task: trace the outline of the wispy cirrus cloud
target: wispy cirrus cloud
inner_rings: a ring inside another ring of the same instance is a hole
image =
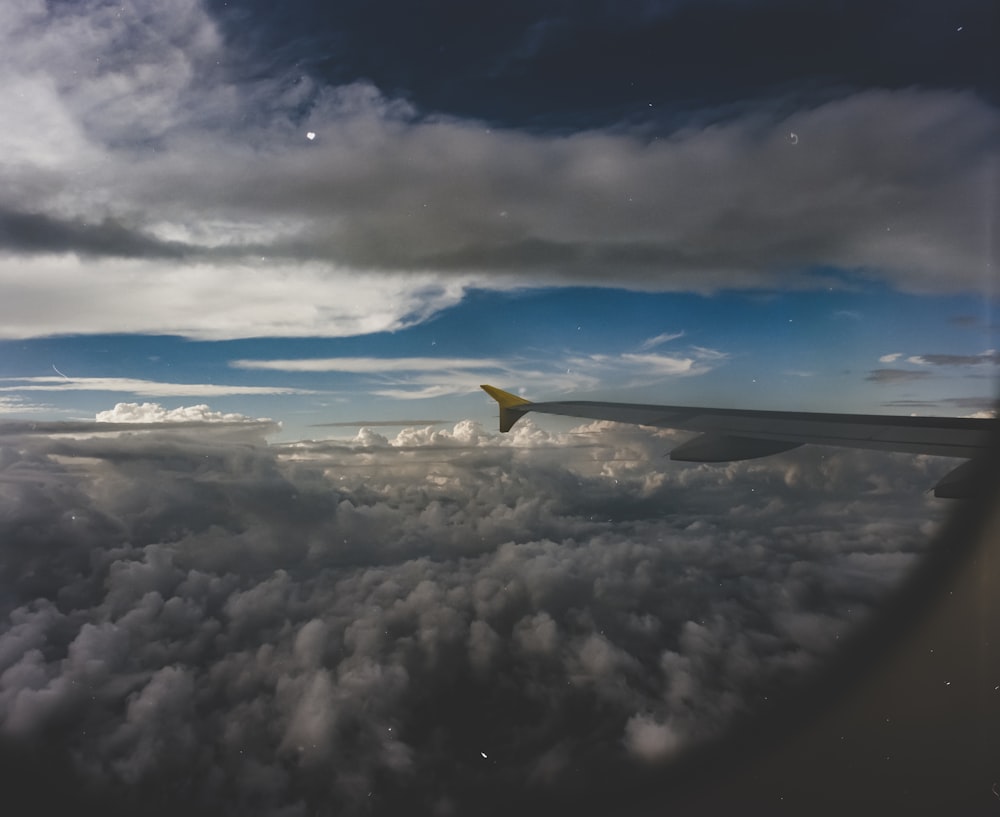
[[[498,379],[524,386],[544,383],[550,388],[579,388],[589,382],[581,376],[570,376],[564,371],[554,371],[551,366],[543,371],[516,361],[505,361],[494,358],[376,357],[321,358],[257,360],[244,359],[232,361],[229,365],[237,369],[277,371],[296,373],[331,373],[361,379],[354,387],[378,396],[394,399],[424,399],[476,392],[485,379]]]
[[[930,372],[898,369],[875,369],[870,372],[866,379],[867,381],[882,384],[887,384],[908,382],[925,379],[931,377]]]
[[[694,357],[679,357],[656,354],[623,354],[615,358],[611,358],[600,361],[604,363],[623,363],[634,367],[649,374],[660,375],[690,375],[702,373],[708,369],[702,367]]]
[[[258,360],[240,359],[229,363],[234,368],[303,373],[335,373],[361,379],[355,386],[378,396],[394,399],[425,399],[476,392],[483,381],[497,380],[526,389],[542,389],[548,393],[583,391],[626,378],[631,382],[654,382],[661,378],[694,376],[707,373],[729,359],[728,353],[695,345],[684,354],[675,356],[651,353],[587,354],[569,353],[543,360],[480,358],[388,357],[355,357]]]
[[[956,409],[975,409],[972,413],[960,415],[966,417],[993,417],[997,415],[996,407],[997,403],[995,399],[988,397],[947,397],[934,400],[906,399],[886,401],[880,405],[892,408],[917,409],[928,409],[939,410],[945,408],[951,413]]]
[[[31,403],[17,396],[0,396],[0,414],[18,414],[42,412],[51,412],[54,408],[49,405]]]
[[[418,426],[422,427],[446,424],[453,421],[438,419],[398,419],[396,420],[361,420],[320,423],[313,423],[308,427],[342,427],[346,428],[377,427],[397,428],[401,427]]]
[[[486,358],[384,357],[338,357],[334,358],[259,360],[242,359],[233,361],[229,364],[234,368],[295,372],[338,372],[368,374],[374,373],[428,371],[508,369],[508,365],[498,359]]]
[[[644,352],[651,350],[668,342],[684,337],[685,333],[682,329],[681,331],[669,333],[663,333],[647,339],[640,344],[639,349]]]
[[[637,378],[651,380],[666,377],[678,377],[695,376],[705,374],[729,359],[729,353],[705,347],[691,346],[684,354],[670,355],[650,352],[644,353],[624,353],[616,355],[594,354],[569,358],[573,368],[592,371],[606,377],[611,373]]]
[[[997,401],[993,398],[983,396],[981,397],[956,397],[944,398],[941,402],[958,407],[987,409],[995,406]]]
[[[32,392],[91,391],[122,392],[145,396],[235,396],[313,394],[314,390],[285,387],[233,385],[221,384],[200,384],[161,382],[130,378],[37,376],[17,378],[0,378],[0,392]]]
[[[894,363],[905,357],[905,362],[920,366],[968,366],[992,364],[1000,364],[1000,352],[990,349],[978,354],[951,354],[945,353],[910,355],[900,352],[896,352],[882,355],[877,359],[882,363]]]
[[[939,369],[973,367],[984,367],[1000,364],[1000,353],[991,349],[978,354],[971,355],[940,353],[932,354],[910,355],[900,352],[886,354],[879,357],[879,362],[889,364],[901,361],[920,368],[914,369],[884,368],[872,370],[866,379],[870,382],[883,383],[898,383],[923,379],[935,376],[934,367]]]
[[[479,392],[481,383],[489,378],[500,381],[509,388],[523,389],[527,392],[554,394],[585,391],[597,387],[601,381],[594,371],[583,367],[560,368],[553,366],[542,368],[512,364],[499,371],[446,370],[438,371],[399,372],[391,377],[383,376],[367,385],[369,392],[380,397],[403,400],[424,399]]]
[[[945,354],[928,354],[909,356],[907,362],[917,365],[944,366],[972,366],[992,364],[1000,364],[1000,353],[995,350],[988,350],[979,354],[973,355]]]

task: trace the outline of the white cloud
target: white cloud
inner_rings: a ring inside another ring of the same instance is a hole
[[[1000,363],[1000,355],[993,349],[977,354],[931,353],[919,355],[906,356],[906,362],[916,365],[925,366],[988,366]],[[893,355],[886,355],[879,359],[883,362],[892,362],[901,357],[901,352]]]
[[[896,361],[901,357],[902,357],[902,353],[896,353],[886,354],[879,357],[879,362],[884,363],[892,363]]]
[[[647,351],[670,341],[683,337],[686,332],[683,331],[672,333],[663,333],[647,339],[641,343],[639,347],[641,351]]]
[[[229,363],[233,368],[305,372],[337,372],[364,373],[429,371],[434,372],[457,369],[473,369],[477,370],[506,369],[506,365],[497,359],[412,357],[403,358],[347,357],[338,358],[275,360],[236,360]]]
[[[208,405],[203,404],[166,409],[160,404],[147,402],[142,404],[134,403],[117,403],[113,409],[98,412],[95,418],[96,422],[125,423],[194,422],[273,422],[268,418],[253,418],[237,413],[225,413],[211,410]]]
[[[701,360],[720,361],[728,359],[730,356],[728,353],[718,350],[700,346],[691,346],[694,355]]]
[[[482,382],[514,384],[528,392],[541,388],[548,394],[572,391],[580,392],[625,377],[635,382],[652,382],[667,377],[702,375],[729,359],[726,352],[697,346],[691,348],[686,356],[670,356],[652,353],[627,353],[616,355],[555,355],[541,360],[527,361],[518,359],[405,357],[401,358],[351,357],[312,359],[236,360],[229,364],[235,368],[301,372],[336,372],[363,377],[354,388],[385,398],[403,400],[417,400],[477,392]]]
[[[703,370],[697,367],[693,358],[684,358],[653,354],[622,354],[619,359],[624,363],[638,366],[652,374],[673,375],[688,375],[701,373]]]
[[[660,723],[648,715],[634,715],[626,722],[624,742],[629,752],[641,759],[648,762],[664,761],[676,753],[682,742],[681,738],[673,731],[668,723]]]
[[[432,385],[419,388],[386,388],[376,389],[372,391],[374,395],[391,399],[404,400],[415,400],[435,398],[464,393],[474,393],[478,387],[468,379],[458,384],[448,385]]]
[[[0,281],[7,296],[0,305],[0,338],[106,332],[174,334],[205,341],[254,336],[346,336],[396,330],[421,321],[460,300],[466,283],[460,279],[444,280],[430,273],[394,274],[366,277],[341,265],[312,261],[298,263],[257,258],[230,263],[192,262],[161,262],[144,259],[91,259],[57,255],[27,256],[0,254]]]
[[[654,353],[624,353],[617,355],[596,354],[572,357],[568,360],[574,370],[591,373],[605,381],[610,375],[630,377],[633,383],[654,381],[665,377],[692,376],[705,374],[728,360],[728,353],[703,347],[694,346],[687,350],[687,355],[666,355]]]
[[[125,392],[146,396],[211,396],[301,394],[315,393],[308,390],[281,387],[170,383],[127,378],[38,376],[19,378],[0,378],[0,383],[13,383],[18,385],[0,385],[0,392],[69,391],[98,391]]]

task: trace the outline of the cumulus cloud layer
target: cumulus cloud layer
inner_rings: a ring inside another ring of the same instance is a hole
[[[663,459],[671,434],[598,423],[553,435],[526,421],[502,437],[465,420],[449,429],[408,428],[391,437],[363,428],[354,439],[266,446],[256,425],[173,427],[109,438],[11,434],[0,445],[0,536],[6,544],[0,575],[0,735],[4,749],[47,747],[101,796],[128,802],[142,791],[190,814],[472,813],[586,804],[592,793],[655,785],[655,771],[812,666],[884,597],[922,548],[939,505],[923,491],[947,465],[927,458],[807,449],[781,458],[722,466],[683,466]]]
[[[98,412],[95,418],[96,422],[125,423],[192,422],[271,422],[266,418],[253,418],[237,413],[228,413],[211,410],[208,405],[181,406],[173,409],[167,409],[159,404],[146,402],[141,404],[135,403],[117,403],[113,409]]]
[[[989,205],[1000,123],[997,111],[973,96],[954,92],[869,91],[790,113],[780,105],[659,137],[617,129],[550,136],[487,128],[475,122],[426,116],[364,84],[327,88],[302,75],[249,78],[198,0],[58,3],[22,0],[4,5],[0,56],[0,109],[7,124],[0,136],[0,235],[1,333],[10,338],[61,332],[142,331],[211,338],[275,335],[344,335],[400,328],[459,301],[466,288],[608,283],[648,289],[714,291],[724,287],[817,286],[804,267],[821,266],[858,270],[910,291],[975,291],[998,261]]]

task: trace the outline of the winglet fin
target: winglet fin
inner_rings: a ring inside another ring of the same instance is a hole
[[[490,385],[484,385],[480,387],[499,404],[499,431],[506,432],[531,408],[518,408],[522,406],[532,406],[531,402],[523,398]]]

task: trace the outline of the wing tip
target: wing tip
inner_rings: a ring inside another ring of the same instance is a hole
[[[531,408],[520,408],[530,406],[532,402],[519,396],[487,384],[481,384],[481,388],[499,404],[499,431],[506,432]]]

